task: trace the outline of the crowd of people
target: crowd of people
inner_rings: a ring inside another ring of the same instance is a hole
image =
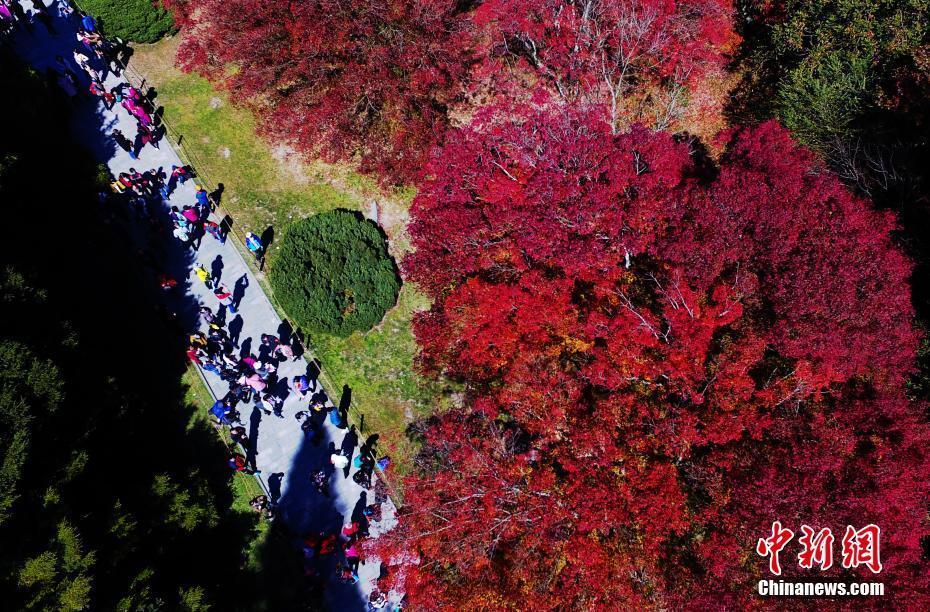
[[[343,583],[354,584],[359,580],[358,571],[359,565],[365,561],[362,544],[369,535],[370,522],[381,521],[382,505],[388,498],[388,490],[380,479],[374,486],[375,501],[366,505],[364,496],[347,524],[338,532],[315,532],[307,534],[303,539],[302,548],[305,560],[305,573],[311,577],[316,576],[317,568],[324,564],[319,562],[341,549],[345,558],[336,563],[336,576]],[[387,576],[382,574],[379,578],[379,582]]]
[[[371,436],[355,455],[356,428],[348,428],[346,410],[331,403],[313,374],[279,377],[279,367],[286,361],[301,361],[302,347],[287,329],[261,335],[256,354],[241,346],[227,314],[235,314],[249,281],[246,274],[231,292],[215,273],[196,263],[190,273],[216,298],[216,305],[201,304],[197,329],[187,336],[187,356],[195,365],[225,383],[227,390],[209,409],[218,427],[225,428],[231,442],[228,463],[232,470],[259,475],[254,442],[241,419],[240,408],[251,404],[265,414],[283,418],[285,401],[292,393],[302,402],[294,415],[311,443],[318,446],[326,437],[325,421],[347,432],[339,450],[331,442],[328,460],[307,475],[309,485],[323,497],[330,496],[330,480],[338,470],[348,479],[351,465],[355,468],[354,483],[371,490],[374,467],[387,468],[388,457],[376,458],[377,436]],[[135,124],[136,134],[131,138],[118,128],[108,133],[114,145],[136,160],[147,145],[157,148],[166,131],[149,98],[124,80],[108,89],[105,84],[107,73],[121,75],[121,44],[109,43],[92,17],[73,8],[67,0],[52,0],[52,6],[60,18],[77,20],[75,48],[69,61],[58,55],[50,75],[70,100],[92,96],[101,100],[105,108],[112,111],[118,103]],[[138,219],[149,224],[152,235],[170,243],[173,237],[184,249],[198,250],[205,234],[225,245],[229,226],[216,218],[215,197],[197,185],[193,201],[180,207],[168,201],[179,185],[197,177],[191,166],[173,165],[168,173],[161,167],[140,171],[132,167],[112,178],[110,197],[123,201]],[[347,583],[357,583],[363,541],[369,534],[369,522],[381,520],[381,505],[389,499],[383,481],[375,481],[375,503],[363,504],[339,533],[314,533],[301,535],[306,574],[318,580],[321,560],[341,550],[345,557],[336,564],[336,578]],[[35,21],[43,24],[52,35],[58,35],[49,9],[37,0],[30,14],[16,0],[0,0],[0,24],[7,28],[20,28],[32,35]],[[179,290],[180,281],[158,267],[150,253],[140,248],[141,261],[152,269],[162,290],[168,293]],[[251,499],[250,506],[270,521],[278,515],[277,500],[264,494]],[[246,234],[246,248],[262,264],[266,245],[252,232]],[[369,600],[369,608],[384,608],[388,602],[386,594],[376,588]]]
[[[27,12],[17,0],[0,0],[0,32],[15,28],[19,28],[30,34],[33,32],[35,22],[39,22],[53,35],[57,34],[50,10],[55,10],[58,16],[64,18],[71,18],[76,11],[67,0],[53,0],[51,7],[46,6],[40,0],[35,2],[31,13]],[[80,14],[81,22],[81,28],[87,30],[87,24],[97,25],[90,15]]]

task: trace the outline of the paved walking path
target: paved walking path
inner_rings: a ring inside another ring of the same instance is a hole
[[[331,498],[325,499],[311,487],[309,473],[329,466],[330,445],[352,447],[356,456],[358,441],[345,438],[347,432],[325,421],[325,439],[318,447],[310,443],[294,416],[297,411],[307,409],[308,399],[290,393],[284,402],[283,419],[267,415],[249,405],[238,405],[251,439],[256,439],[255,460],[263,486],[279,501],[279,516],[298,536],[312,531],[337,530],[358,515],[366,503],[374,503],[374,495],[337,471],[330,479]],[[81,90],[74,112],[74,130],[79,140],[93,150],[115,176],[133,167],[141,172],[160,167],[169,175],[172,165],[184,165],[165,137],[158,150],[147,144],[136,161],[114,144],[108,134],[118,128],[131,140],[136,133],[136,121],[118,104],[108,111],[101,100],[85,94],[89,79],[73,61],[72,52],[80,46],[75,39],[77,21],[58,18],[56,8],[51,8],[57,35],[50,35],[43,25],[34,22],[33,33],[16,32],[13,40],[19,55],[41,72],[56,67],[56,56],[62,56],[79,78]],[[231,239],[222,245],[207,234],[196,251],[185,249],[169,237],[158,265],[174,271],[184,297],[172,306],[190,327],[197,327],[196,309],[200,303],[215,309],[220,305],[210,290],[189,272],[197,263],[220,274],[222,282],[241,299],[235,314],[227,314],[227,323],[241,324],[239,344],[242,354],[259,354],[261,333],[281,335],[282,322]],[[362,610],[378,576],[379,562],[370,559],[359,569],[360,581],[355,585],[344,585],[331,574],[325,591],[328,608],[339,610]],[[195,179],[176,188],[165,208],[195,204]],[[306,360],[283,362],[279,368],[279,379],[309,373]],[[389,501],[383,505],[383,520],[370,526],[372,537],[394,525],[394,505]],[[213,395],[224,395],[228,386],[212,373],[205,374]],[[131,232],[144,241],[150,230],[140,218]],[[124,80],[107,70],[105,85],[109,90]],[[336,553],[323,571],[330,571],[340,553]],[[31,0],[20,2],[28,10],[32,10]],[[314,392],[323,391],[317,381]],[[139,295],[126,299],[143,299]]]

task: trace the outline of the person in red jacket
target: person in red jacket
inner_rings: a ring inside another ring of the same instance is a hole
[[[228,290],[224,284],[220,283],[214,288],[214,295],[220,302],[226,306],[230,313],[235,314],[236,311],[233,302],[232,295]]]

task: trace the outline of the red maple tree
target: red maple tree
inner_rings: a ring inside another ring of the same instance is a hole
[[[661,129],[671,126],[681,116],[693,91],[709,73],[721,73],[727,58],[740,40],[733,30],[734,9],[731,0],[531,0],[488,0],[479,4],[474,19],[487,34],[484,39],[490,59],[483,68],[488,77],[510,96],[520,89],[533,89],[534,82],[542,82],[562,101],[601,109],[607,121],[617,129],[639,120]],[[517,77],[517,87],[502,87],[502,77]]]
[[[283,2],[256,0],[167,0],[186,33],[178,54],[182,68],[198,70],[235,94],[237,100],[252,103],[269,138],[295,145],[299,150],[333,160],[358,159],[362,169],[396,182],[409,181],[416,173],[430,148],[439,141],[447,126],[449,108],[460,101],[471,62],[471,25],[456,0],[431,0],[420,2],[381,0],[361,3],[325,1]]]
[[[394,565],[412,602],[420,609],[530,607],[542,609],[748,605],[766,562],[752,552],[774,519],[792,527],[879,524],[886,535],[884,580],[902,604],[927,606],[927,577],[919,543],[926,534],[928,427],[920,407],[904,399],[901,386],[913,363],[917,342],[907,287],[911,265],[890,240],[894,220],[855,197],[774,122],[734,134],[718,170],[696,163],[687,143],[639,128],[617,136],[593,113],[545,112],[517,121],[457,131],[433,158],[413,208],[413,252],[404,269],[435,301],[415,323],[424,371],[445,373],[466,383],[467,406],[434,418],[424,435],[419,472],[408,477],[401,525],[375,545]],[[785,562],[785,577],[800,574],[796,563]],[[850,571],[834,566],[826,574],[849,577]]]
[[[163,0],[184,27],[184,39],[178,53],[181,67],[203,73],[254,107],[269,138],[294,145],[300,151],[332,160],[358,160],[363,171],[371,171],[391,182],[413,182],[434,145],[441,144],[448,126],[466,119],[492,101],[594,105],[615,127],[649,116],[654,127],[671,125],[685,107],[693,89],[709,72],[720,71],[737,38],[731,26],[732,7],[729,0],[641,0],[568,2],[560,0],[462,2],[458,0],[380,0],[358,3],[340,3],[323,0],[300,2],[271,2],[264,0]],[[702,112],[712,114],[705,103],[693,101]]]

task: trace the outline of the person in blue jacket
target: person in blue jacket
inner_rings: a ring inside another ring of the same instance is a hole
[[[94,18],[90,15],[82,12],[81,23],[83,29],[89,32],[97,32],[97,24]]]
[[[212,211],[212,208],[207,191],[198,185],[195,195],[198,207],[200,210],[201,216],[204,220]]]
[[[235,410],[226,402],[222,399],[220,399],[211,407],[210,412],[221,424],[231,426],[236,419],[235,414]]]
[[[250,252],[255,256],[257,260],[262,260],[264,247],[258,236],[251,232],[246,232],[246,245]]]

